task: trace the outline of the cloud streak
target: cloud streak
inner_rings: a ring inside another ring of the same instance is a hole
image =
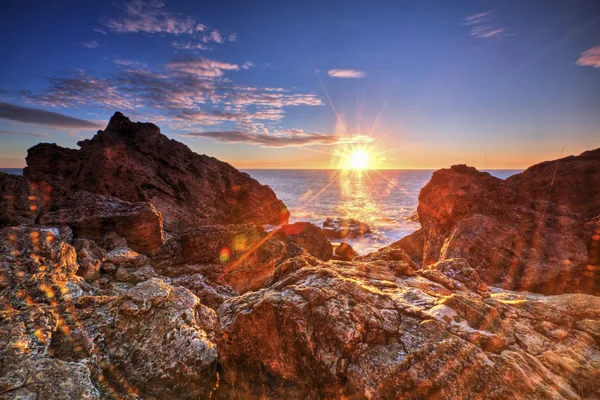
[[[61,128],[74,129],[89,129],[102,127],[94,122],[93,122],[72,117],[62,114],[34,108],[24,107],[6,103],[0,102],[0,118],[21,122]]]
[[[328,75],[331,77],[338,78],[355,79],[362,78],[366,77],[366,73],[364,71],[360,71],[351,69],[333,69],[328,71]]]
[[[181,134],[180,137],[191,138],[205,138],[214,140],[225,143],[243,143],[257,145],[264,147],[273,147],[277,148],[286,147],[295,147],[315,145],[331,145],[357,143],[365,143],[372,142],[373,138],[365,135],[345,136],[335,136],[318,133],[305,133],[298,130],[269,134],[253,134],[241,131],[216,131]]]
[[[465,25],[470,27],[470,36],[475,38],[488,39],[506,35],[506,29],[497,25],[493,21],[493,10],[489,10],[481,13],[471,15],[464,18],[464,25]]]
[[[13,136],[29,136],[41,138],[47,138],[52,137],[48,134],[44,133],[28,132],[14,131],[4,130],[0,130],[0,135]]]
[[[581,66],[590,66],[596,68],[600,68],[600,45],[590,49],[582,53],[579,59],[578,58],[577,64]]]

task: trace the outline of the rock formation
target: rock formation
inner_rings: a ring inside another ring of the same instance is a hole
[[[323,231],[328,238],[336,239],[351,238],[355,238],[372,232],[370,228],[367,224],[352,218],[345,219],[341,218],[331,219],[333,218],[327,218],[323,225]]]
[[[247,174],[238,171],[228,164],[207,156],[194,153],[186,146],[161,134],[160,129],[152,123],[132,122],[117,111],[104,131],[99,131],[93,138],[79,142],[80,150],[63,148],[53,144],[40,144],[29,149],[24,175],[36,187],[40,197],[40,210],[52,210],[56,201],[77,191],[84,191],[107,196],[113,196],[128,202],[151,202],[163,216],[165,229],[171,232],[177,232],[198,225],[221,223],[236,223],[279,224],[288,220],[289,212],[269,187],[261,185]]]
[[[590,227],[586,224],[592,216],[600,213],[600,201],[595,184],[600,177],[600,151],[593,151],[536,166],[505,181],[466,166],[455,166],[435,172],[431,180],[420,192],[418,211],[424,239],[422,264],[426,266],[441,260],[458,257],[466,258],[487,283],[518,290],[527,290],[549,294],[578,291],[587,270],[589,255],[586,247],[591,236]]]
[[[506,288],[554,293],[596,287],[600,249],[600,222],[594,200],[578,188],[571,199],[565,193],[568,184],[556,182],[556,192],[544,196],[544,183],[527,183],[555,164],[544,164],[506,182],[464,166],[438,171],[420,195],[419,216],[423,228],[395,244],[358,257],[349,246],[337,247],[336,257],[351,261],[332,260],[332,247],[321,229],[311,223],[296,223],[268,231],[260,224],[287,219],[287,211],[272,191],[217,160],[193,154],[186,147],[161,135],[153,124],[132,123],[117,112],[106,129],[75,151],[42,144],[29,150],[27,178],[0,176],[0,213],[0,233],[0,397],[8,399],[382,399],[592,399],[600,397],[600,297],[578,293],[548,295],[511,291]],[[564,159],[577,170],[593,174],[580,182],[594,182],[595,151]],[[337,221],[338,232],[366,233],[360,222]],[[558,168],[557,177],[571,176]],[[527,186],[526,196],[516,189]]]

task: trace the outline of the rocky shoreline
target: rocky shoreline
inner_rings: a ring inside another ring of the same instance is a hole
[[[418,219],[423,228],[390,246],[361,257],[342,245],[335,251],[326,236],[336,235],[309,223],[286,224],[290,213],[271,189],[225,163],[191,151],[187,146],[165,137],[153,123],[134,123],[117,112],[104,130],[75,150],[44,143],[29,149],[24,177],[0,174],[0,398],[17,399],[339,399],[510,399],[600,399],[600,149],[537,165],[505,181],[463,165],[436,171],[419,196]],[[329,230],[338,230],[367,232],[359,222],[331,222]],[[264,224],[281,225],[277,230],[265,231]]]

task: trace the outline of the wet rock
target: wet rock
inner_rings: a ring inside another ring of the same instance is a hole
[[[288,220],[289,212],[268,186],[261,185],[247,174],[239,171],[228,164],[207,156],[194,153],[186,146],[161,134],[160,129],[152,123],[134,123],[117,111],[104,131],[99,131],[93,138],[79,142],[80,150],[74,150],[60,147],[55,144],[39,144],[29,149],[24,176],[36,187],[40,195],[45,194],[39,205],[42,211],[51,211],[57,200],[77,191],[85,191],[106,196],[113,196],[127,202],[151,202],[163,216],[165,231],[178,232],[199,225],[222,223],[236,223],[279,224]]]
[[[372,232],[370,228],[367,224],[351,218],[348,219],[338,218],[333,219],[328,217],[323,224],[323,231],[328,238],[336,239],[351,238],[355,238]]]
[[[294,224],[284,225],[280,230],[285,234],[281,239],[295,243],[304,249],[310,254],[322,260],[327,261],[332,258],[333,250],[332,246],[321,228],[309,222],[299,222]]]
[[[340,245],[335,248],[335,254],[339,260],[346,261],[351,261],[355,258],[359,256],[359,255],[349,244],[345,242],[341,242]]]
[[[73,231],[75,236],[100,242],[108,234],[117,234],[125,238],[128,246],[137,251],[148,255],[157,251],[162,245],[164,241],[162,233],[162,217],[152,204],[143,202],[129,203],[113,197],[108,197],[85,192],[78,192],[58,201],[56,205],[57,211],[47,212],[40,217],[39,223],[43,225],[56,226],[69,226]]]

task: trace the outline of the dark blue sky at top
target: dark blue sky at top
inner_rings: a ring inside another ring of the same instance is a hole
[[[126,2],[96,1],[4,1],[0,15],[0,103],[55,112],[103,126],[117,108],[134,119],[155,121],[166,134],[188,144],[193,149],[245,166],[325,166],[332,148],[346,142],[368,142],[379,152],[390,151],[382,164],[397,166],[439,167],[451,162],[480,163],[484,153],[497,167],[527,165],[529,161],[556,157],[564,145],[569,154],[600,146],[600,54],[583,55],[600,45],[600,0],[484,1],[396,1],[165,1],[163,5],[139,2],[137,17],[127,13]],[[27,148],[43,139],[74,148],[76,140],[92,136],[97,128],[70,123],[50,125],[12,115],[18,111],[0,111],[0,166],[21,165]],[[122,32],[114,25],[133,18],[146,18],[148,12],[160,20],[171,18],[205,25],[203,32],[175,34],[168,32]],[[218,77],[184,69],[201,59],[225,63],[231,67],[217,67]],[[189,90],[166,108],[159,104],[174,87]],[[342,69],[362,74],[361,78],[332,77],[329,71]],[[156,81],[139,81],[139,74],[153,73]],[[185,43],[208,47],[204,49],[178,49]],[[216,30],[223,42],[204,38]],[[98,92],[112,92],[110,99],[99,99]],[[210,90],[189,87],[190,80]],[[67,81],[74,85],[64,92],[60,92]],[[243,97],[252,91],[257,97]],[[274,99],[272,93],[284,94]]]

